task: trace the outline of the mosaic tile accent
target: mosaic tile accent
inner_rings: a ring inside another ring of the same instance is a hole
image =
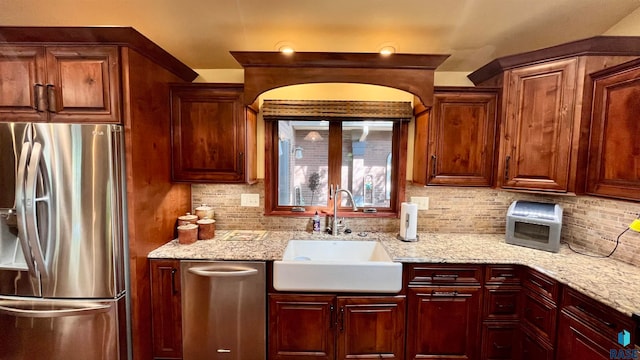
[[[576,249],[599,255],[608,254],[615,245],[615,239],[633,220],[640,212],[640,203],[587,196],[552,196],[515,192],[486,188],[471,188],[436,186],[416,186],[408,183],[406,194],[407,200],[412,196],[427,196],[430,200],[430,209],[419,211],[418,232],[451,233],[503,234],[505,230],[506,214],[509,205],[516,200],[524,200],[559,203],[564,209],[562,233],[562,241],[569,243]],[[263,216],[264,194],[264,182],[252,185],[236,185],[198,184],[192,185],[192,209],[204,203],[215,207],[216,229],[234,230],[307,231],[311,229],[310,217],[289,217]],[[640,267],[640,233],[629,231],[621,237],[619,245],[612,258]],[[399,219],[371,218],[361,219],[349,218],[348,223],[353,232],[370,231],[394,233],[399,232]],[[239,207],[241,193],[256,193],[260,195],[260,207]]]

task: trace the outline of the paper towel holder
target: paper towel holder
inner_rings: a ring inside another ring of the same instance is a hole
[[[415,242],[419,240],[419,235],[416,234],[416,238],[414,239],[406,239],[400,236],[400,234],[399,234],[396,236],[398,240],[400,240],[404,242]]]
[[[403,202],[401,205],[400,228],[399,234],[397,236],[398,239],[405,242],[413,242],[418,241],[419,237],[417,233],[417,204]]]

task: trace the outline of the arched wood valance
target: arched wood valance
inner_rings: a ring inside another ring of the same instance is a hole
[[[425,106],[430,107],[433,100],[433,79],[435,69],[450,55],[404,54],[383,55],[376,53],[344,53],[298,52],[291,54],[284,54],[280,52],[255,52],[231,51],[232,56],[244,67],[244,104],[252,104],[262,92],[283,86],[312,83],[357,83],[386,86],[406,91],[416,95]]]

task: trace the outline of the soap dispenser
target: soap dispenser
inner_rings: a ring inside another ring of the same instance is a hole
[[[320,221],[320,217],[317,210],[316,212],[315,210],[315,214],[313,217],[313,231],[316,232],[320,232],[321,230]]]

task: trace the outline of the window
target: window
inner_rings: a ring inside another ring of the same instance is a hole
[[[370,216],[395,216],[399,210],[399,199],[404,199],[407,129],[408,119],[347,118],[333,117],[316,118],[309,116],[265,116],[265,143],[267,148],[265,174],[265,213],[273,215],[312,214],[316,211],[332,212],[332,201],[329,197],[329,189],[337,184],[342,188],[350,190],[359,209],[376,209],[375,214],[365,213]],[[340,207],[351,212],[351,205],[346,196],[341,196]],[[355,216],[366,216],[360,210]]]

